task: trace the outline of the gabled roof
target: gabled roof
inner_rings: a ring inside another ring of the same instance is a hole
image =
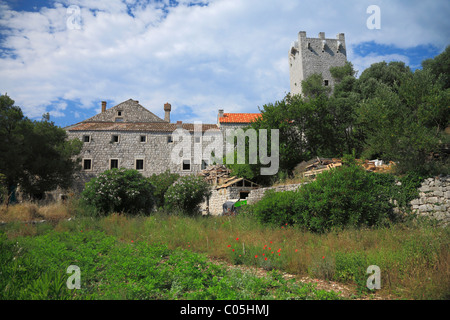
[[[125,101],[92,117],[82,122],[109,122],[114,121],[118,117],[117,112],[121,110],[124,115],[120,116],[124,122],[166,122],[145,108],[141,105],[135,100],[129,99]]]
[[[219,123],[250,123],[256,120],[262,116],[261,113],[225,113],[224,112],[223,117],[219,117]]]

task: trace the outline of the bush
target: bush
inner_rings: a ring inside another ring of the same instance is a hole
[[[268,190],[260,201],[255,204],[254,208],[253,213],[258,217],[260,221],[264,223],[268,223],[276,225],[292,224],[294,223],[295,209],[295,200],[298,195],[296,191],[275,192],[272,190]]]
[[[154,192],[155,202],[156,207],[159,208],[164,206],[164,196],[168,189],[175,181],[179,179],[180,175],[178,174],[172,173],[168,170],[163,173],[159,174],[154,174],[149,178],[151,182],[155,188]]]
[[[348,165],[319,174],[315,181],[305,185],[296,191],[272,193],[265,195],[262,200],[255,205],[254,213],[261,222],[274,222],[280,225],[288,223],[304,227],[315,232],[325,232],[335,228],[340,229],[346,227],[375,226],[383,223],[392,215],[393,206],[389,201],[391,197],[391,189],[387,184],[392,182],[380,183],[380,179],[377,174],[368,172],[355,165]]]
[[[198,212],[198,208],[202,201],[209,195],[210,189],[208,184],[202,177],[190,175],[188,176],[184,176],[179,179],[171,186],[170,186],[165,194],[165,207],[170,210],[176,210],[185,213],[189,215],[193,215]]]
[[[104,172],[97,177],[92,179],[87,183],[85,188],[82,193],[82,198],[88,205],[92,205],[100,212],[104,214],[115,212],[121,212],[133,214],[141,213],[149,213],[153,209],[154,201],[154,188],[149,179],[144,177],[136,170],[122,168],[118,169],[115,168]]]

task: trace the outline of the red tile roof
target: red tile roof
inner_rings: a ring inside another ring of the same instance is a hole
[[[261,113],[225,113],[222,115],[224,116],[219,118],[219,123],[249,123],[261,117]]]

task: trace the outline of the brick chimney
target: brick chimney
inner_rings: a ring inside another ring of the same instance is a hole
[[[176,125],[178,130],[179,127],[180,128],[182,128],[182,121],[177,121]]]
[[[102,113],[106,111],[106,103],[107,105],[106,101],[102,101],[102,107],[101,111]]]
[[[164,119],[165,121],[170,123],[170,118],[171,104],[167,103],[164,104],[165,117]]]

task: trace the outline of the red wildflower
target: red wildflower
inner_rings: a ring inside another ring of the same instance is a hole
[[[264,259],[267,260],[267,257]]]
[[[240,240],[238,239],[240,238],[236,238],[236,241]]]
[[[229,247],[231,247],[231,245],[226,246]]]
[[[255,258],[259,257],[257,256],[259,255],[255,255]]]

